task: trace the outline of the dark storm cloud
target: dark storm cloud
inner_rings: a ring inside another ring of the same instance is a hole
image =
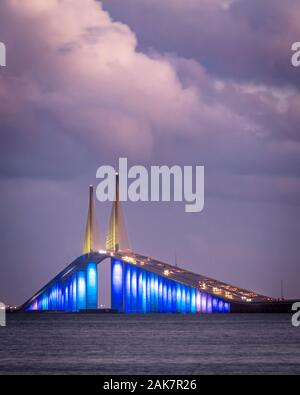
[[[184,1],[180,0],[125,0],[121,2],[117,0],[103,0],[104,5],[116,19],[123,21],[128,24],[138,34],[140,47],[145,51],[152,47],[161,52],[174,52],[180,56],[195,59],[207,68],[209,72],[221,78],[280,86],[287,84],[300,88],[300,80],[297,71],[291,67],[291,44],[300,38],[300,3],[294,0],[283,1],[279,0],[188,0]]]

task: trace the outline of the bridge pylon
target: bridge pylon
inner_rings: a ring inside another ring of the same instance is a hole
[[[84,243],[83,250],[83,254],[87,254],[101,250],[101,245],[99,229],[97,224],[95,208],[94,195],[94,189],[92,185],[89,188],[89,203],[87,220],[86,227]]]
[[[109,226],[106,238],[106,249],[113,252],[124,251],[130,251],[129,241],[126,228],[125,219],[122,207],[120,200],[119,185],[119,175],[120,174],[116,173],[116,183],[115,200],[113,203],[110,219]]]

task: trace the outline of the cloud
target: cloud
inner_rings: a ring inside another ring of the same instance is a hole
[[[164,0],[125,0],[121,3],[117,0],[103,0],[104,6],[117,18],[129,24],[138,35],[140,47],[145,51],[149,48],[154,48],[160,52],[173,52],[186,58],[193,58],[203,65],[213,74],[219,78],[281,86],[286,84],[296,86],[300,90],[300,82],[299,75],[291,65],[291,44],[299,39],[300,33],[300,3],[293,0],[282,1],[278,0],[232,0]],[[138,18],[142,14],[147,14],[147,18]]]
[[[136,36],[126,25],[112,21],[108,13],[103,11],[101,5],[93,0],[52,0],[38,1],[4,0],[1,5],[0,23],[1,31],[9,51],[8,66],[1,76],[0,98],[1,102],[1,127],[3,143],[3,150],[9,149],[16,152],[25,148],[32,149],[42,136],[51,141],[57,132],[71,138],[77,143],[135,156],[147,156],[152,149],[155,130],[160,128],[171,133],[179,133],[185,123],[192,117],[198,105],[197,93],[192,88],[184,88],[177,77],[175,70],[168,61],[158,57],[151,57],[136,50],[137,43]]]
[[[200,91],[190,84],[184,86],[177,73],[176,68],[168,58],[157,54],[147,55],[137,51],[137,37],[126,25],[113,21],[107,12],[103,11],[101,4],[93,0],[63,0],[28,1],[15,0],[2,2],[0,19],[2,34],[9,49],[8,67],[1,77],[0,99],[4,104],[1,108],[2,154],[10,153],[2,170],[12,175],[11,155],[18,155],[18,160],[24,160],[17,166],[25,172],[24,168],[28,168],[29,176],[36,172],[32,168],[45,157],[51,162],[50,151],[54,156],[56,163],[64,162],[62,145],[71,145],[81,153],[84,145],[92,152],[110,152],[147,160],[151,155],[158,140],[174,136],[197,137],[199,133],[221,129],[225,125],[232,127],[242,127],[241,118],[220,103],[214,106],[205,102]],[[26,153],[38,160],[31,167]],[[12,24],[18,28],[11,29]]]
[[[169,12],[175,16],[182,15],[183,34],[197,34],[189,38],[176,35],[177,50],[181,48],[181,39],[194,57],[185,58],[183,53],[161,53],[156,50],[144,52],[138,50],[138,37],[126,24],[114,21],[99,1],[91,0],[27,0],[4,0],[1,4],[0,24],[2,37],[8,47],[8,68],[1,69],[0,89],[1,171],[2,177],[18,177],[64,179],[84,174],[90,177],[101,163],[115,162],[118,156],[128,156],[131,160],[146,163],[203,163],[211,172],[298,178],[300,165],[297,126],[300,122],[298,109],[300,97],[296,87],[269,85],[269,81],[260,82],[262,76],[258,71],[252,80],[227,78],[213,66],[209,68],[199,62],[203,49],[201,41],[207,39],[207,47],[215,48],[214,40],[224,31],[223,66],[233,73],[236,66],[244,70],[238,58],[233,62],[227,51],[236,48],[239,30],[242,36],[246,28],[248,40],[258,36],[253,27],[258,24],[266,43],[277,32],[267,32],[264,23],[257,21],[252,8],[242,1],[222,2],[218,0],[197,2],[190,0],[185,3],[173,1]],[[176,17],[173,26],[165,13],[168,4],[154,1],[150,9],[158,19],[164,16],[166,24],[166,39],[171,40],[173,29],[178,27]],[[272,11],[279,19],[291,13]],[[204,38],[196,26],[203,20]],[[255,50],[247,55],[255,61],[257,54]],[[262,20],[267,12],[263,6]],[[219,26],[213,31],[213,21]],[[147,2],[140,1],[139,5],[146,6]],[[163,12],[156,15],[157,7]],[[253,61],[246,67],[249,71]]]

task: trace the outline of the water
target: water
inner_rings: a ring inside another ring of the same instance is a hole
[[[246,373],[273,374],[300,374],[300,329],[291,326],[291,317],[287,315],[232,315],[226,316],[160,315],[136,316],[114,315],[54,315],[39,315],[8,315],[7,328],[0,328],[0,374],[169,374],[242,374]]]

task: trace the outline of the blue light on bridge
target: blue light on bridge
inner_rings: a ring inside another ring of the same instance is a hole
[[[45,311],[49,310],[49,299],[48,294],[49,293],[45,292],[42,297],[42,310]]]
[[[227,302],[225,302],[224,305],[224,313],[230,313],[230,304]]]
[[[57,287],[58,286],[54,285],[51,290],[50,292],[49,305],[50,310],[57,310]]]
[[[143,309],[143,313],[146,313],[147,311],[147,279],[146,272],[144,271],[142,271],[143,275],[143,278],[142,283],[143,283],[142,290],[142,297]]]
[[[38,303],[36,298],[27,308],[26,311],[37,311],[38,309]]]
[[[149,273],[150,289],[150,304],[151,308],[150,311],[153,312],[154,308],[155,291],[154,286],[154,275],[153,273]]]
[[[154,292],[155,296],[154,300],[155,304],[154,308],[155,312],[159,312],[159,284],[158,275],[154,275]]]
[[[86,275],[84,271],[80,271],[77,275],[77,311],[86,309],[87,305],[86,300]]]
[[[131,311],[131,266],[128,264],[124,264],[125,270],[125,276],[124,280],[125,284],[125,311],[126,313],[130,313]]]
[[[63,295],[62,288],[60,283],[58,283],[57,288],[57,310],[61,310],[60,311],[64,309],[63,302]]]
[[[201,293],[198,289],[196,292],[196,311],[197,313],[201,313]]]
[[[193,314],[197,312],[196,303],[196,291],[193,287],[191,290],[191,313],[193,313]]]
[[[123,311],[123,264],[122,262],[118,260],[112,259],[111,270],[112,268],[111,279],[111,294],[112,308],[119,312]]]
[[[151,274],[148,272],[146,272],[146,292],[147,290],[146,299],[146,309],[147,313],[151,313]]]
[[[154,312],[158,312],[158,276],[155,274],[151,274],[151,307],[152,305],[151,311]]]
[[[172,312],[175,313],[177,312],[177,299],[176,301],[177,294],[177,290],[176,283],[174,282],[172,282]]]
[[[136,313],[137,311],[137,270],[135,266],[131,267],[131,311],[132,313]]]
[[[77,311],[77,274],[75,273],[72,277],[71,293],[72,295],[72,310],[73,312]]]
[[[208,294],[207,297],[207,314],[211,314],[213,312],[212,305],[212,296]]]
[[[124,279],[125,287],[125,313],[130,313],[131,311],[131,268],[129,264],[128,263],[124,263],[125,275]]]
[[[158,311],[162,313],[163,311],[163,280],[161,276],[158,276]]]
[[[217,297],[213,297],[212,302],[212,311],[213,313],[217,313],[218,311],[218,299]]]
[[[142,313],[144,312],[143,307],[143,271],[139,269],[137,269],[137,311],[138,313]]]
[[[168,282],[168,290],[167,307],[167,311],[168,313],[172,313],[172,284],[169,280]]]
[[[181,285],[177,283],[176,286],[176,311],[177,313],[181,313],[181,309],[182,303],[181,299],[182,295],[181,289]]]
[[[219,300],[218,309],[219,313],[223,313],[224,311],[224,302],[221,300]]]
[[[202,293],[201,296],[201,312],[203,313],[207,313],[207,295],[204,293]]]
[[[69,311],[69,287],[68,283],[65,284],[64,293],[64,309],[65,311]]]
[[[87,266],[86,274],[87,278],[87,308],[90,309],[96,309],[98,305],[98,279],[97,264],[93,262],[89,262]]]
[[[42,311],[42,299],[40,295],[37,300],[37,307],[39,311]]]
[[[190,287],[186,287],[186,313],[190,313],[191,311],[191,292]]]
[[[167,299],[168,295],[167,284],[167,280],[164,278],[162,278],[162,305],[161,303],[162,308],[162,312],[166,312],[167,310]]]
[[[182,285],[181,288],[181,313],[186,313],[186,289],[185,285]]]

